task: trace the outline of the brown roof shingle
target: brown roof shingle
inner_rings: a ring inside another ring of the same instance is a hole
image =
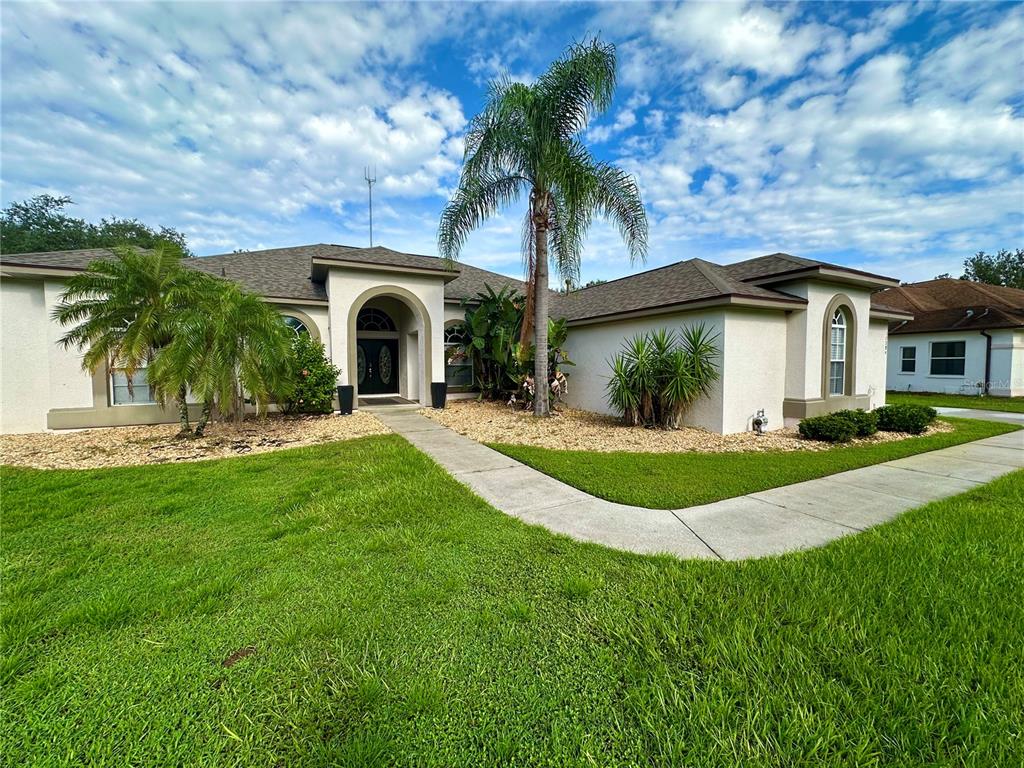
[[[1024,327],[1024,290],[948,278],[933,280],[891,288],[872,295],[872,308],[891,307],[913,314],[914,320],[892,324],[890,333],[899,334],[955,330],[975,330],[1017,327]]]

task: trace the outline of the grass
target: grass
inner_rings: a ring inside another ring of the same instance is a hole
[[[893,442],[839,447],[827,451],[813,452],[772,451],[725,453],[653,453],[565,451],[518,445],[496,444],[491,447],[562,481],[596,496],[616,502],[651,508],[675,509],[698,505],[807,480],[1012,431],[1019,428],[1012,425],[965,419],[948,419],[955,431]]]
[[[86,471],[3,470],[1,751],[6,765],[431,766],[690,766],[1017,765],[1024,703],[1024,602],[1024,473],[904,515],[892,523],[806,553],[742,563],[689,562],[631,555],[558,537],[495,512],[395,435],[204,463]]]
[[[942,407],[965,408],[1020,413],[1024,413],[1024,397],[1008,397],[978,396],[955,394],[892,392],[886,392],[886,402],[890,404],[916,404],[934,407]]]

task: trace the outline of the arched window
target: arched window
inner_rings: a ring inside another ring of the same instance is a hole
[[[847,351],[847,339],[848,321],[844,308],[840,307],[835,310],[830,327],[828,389],[829,395],[846,395]]]
[[[472,361],[468,356],[461,354],[462,347],[469,341],[469,335],[464,323],[457,323],[444,328],[445,366],[445,378],[449,387],[470,387],[473,383],[473,370]]]
[[[293,316],[287,315],[283,315],[283,319],[286,326],[287,326],[294,332],[296,336],[304,334],[308,335],[309,331],[305,323]]]
[[[356,323],[356,331],[382,331],[393,332],[397,331],[397,327],[391,317],[383,311],[373,308],[363,308],[358,312]]]

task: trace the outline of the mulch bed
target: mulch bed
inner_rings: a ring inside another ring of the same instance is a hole
[[[800,451],[823,451],[835,449],[832,444],[802,439],[795,429],[777,429],[760,436],[750,432],[722,435],[691,427],[675,430],[658,430],[627,426],[615,417],[561,407],[550,419],[538,419],[529,412],[509,407],[501,403],[482,401],[453,401],[443,410],[425,409],[422,413],[459,433],[481,442],[526,445],[558,450],[583,450],[599,452],[619,451],[657,453],[685,452]],[[908,434],[880,432],[871,437],[855,440],[844,445],[869,444],[907,439]],[[936,422],[924,434],[952,431],[952,426],[943,422]]]
[[[356,412],[349,416],[291,416],[273,415],[262,419],[250,418],[238,425],[231,422],[213,422],[202,439],[177,438],[178,425],[138,426],[0,436],[0,460],[3,464],[46,469],[79,469],[188,462],[267,452],[282,449],[389,433],[390,429],[370,413]]]

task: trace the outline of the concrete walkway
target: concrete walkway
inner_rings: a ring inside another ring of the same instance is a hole
[[[911,508],[968,490],[1024,466],[1024,433],[1013,433],[701,506],[675,510],[659,510],[618,504],[597,498],[561,482],[411,411],[377,411],[377,417],[428,455],[487,502],[504,513],[578,539],[638,553],[670,553],[678,557],[735,560],[765,556],[818,546],[893,518]]]
[[[1024,414],[1011,412],[976,409],[945,407],[937,407],[936,410],[940,415],[945,416],[976,419],[1009,423],[1024,426]]]

